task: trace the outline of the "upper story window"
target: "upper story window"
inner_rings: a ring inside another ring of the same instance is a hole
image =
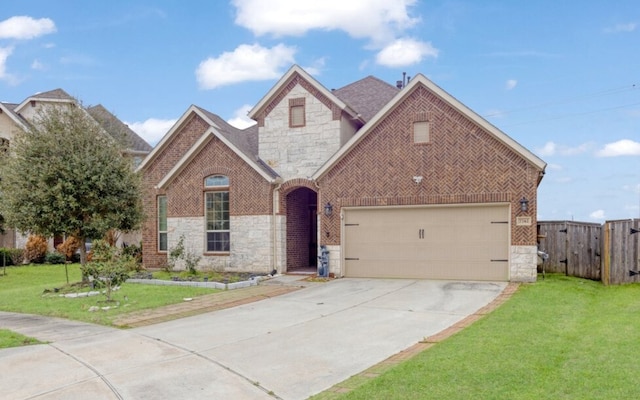
[[[305,126],[306,122],[305,107],[305,98],[297,98],[293,99],[289,99],[289,127],[301,127]]]
[[[413,122],[413,135],[414,143],[419,144],[425,144],[430,142],[430,120],[428,111],[419,111],[414,115]]]
[[[414,143],[429,143],[430,139],[430,129],[428,121],[422,121],[418,122],[413,122],[413,129]]]

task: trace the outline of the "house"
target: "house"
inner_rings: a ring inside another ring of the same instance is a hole
[[[186,250],[201,258],[199,267],[264,273],[274,270],[285,273],[316,266],[320,249],[329,251],[329,271],[339,277],[395,277],[513,281],[534,281],[536,277],[536,194],[547,164],[421,74],[398,88],[371,76],[336,90],[327,89],[299,66],[293,66],[248,113],[258,124],[244,130],[233,128],[218,116],[194,105],[188,109],[137,169],[143,173],[147,221],[143,228],[143,257],[146,267],[160,267],[166,264],[169,251],[183,238]]]
[[[60,88],[55,90],[39,93],[29,97],[20,103],[12,103],[0,102],[0,154],[8,153],[11,141],[19,131],[28,131],[30,124],[37,120],[38,113],[49,107],[59,105],[79,105],[77,100]],[[100,125],[105,134],[109,135],[121,144],[123,156],[130,158],[134,167],[138,165],[151,151],[152,147],[127,126],[101,105],[97,105],[85,109],[90,116]],[[9,231],[0,236],[0,247],[24,247],[26,238],[12,231]],[[120,238],[125,239],[130,243],[137,242],[141,239],[135,234]],[[54,240],[52,247],[59,243]]]

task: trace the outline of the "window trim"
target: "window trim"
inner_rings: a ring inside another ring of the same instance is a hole
[[[427,144],[431,143],[431,134],[430,130],[431,126],[429,121],[413,121],[413,140],[414,144],[418,144],[420,145]],[[421,126],[425,126],[424,131],[420,131],[417,129]],[[423,140],[417,140],[419,139],[425,139]]]
[[[289,128],[298,128],[306,126],[306,110],[305,103],[306,99],[304,97],[300,98],[289,99]],[[294,113],[294,109],[300,109],[302,114],[300,123],[294,123],[294,119],[293,117]]]
[[[167,210],[168,206],[167,201],[167,195],[158,195],[156,204],[157,208],[157,244],[157,252],[162,253],[168,253],[168,231]],[[164,199],[164,220],[165,230],[161,229],[162,222],[161,203]],[[166,248],[162,250],[162,240],[161,240],[163,233],[165,238],[165,244]]]

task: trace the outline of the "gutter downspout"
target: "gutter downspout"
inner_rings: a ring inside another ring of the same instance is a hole
[[[277,254],[278,249],[277,232],[277,223],[276,219],[279,202],[279,191],[282,185],[282,181],[279,177],[274,183],[277,183],[273,190],[272,201],[272,221],[273,253],[272,258],[273,266],[273,270],[279,272],[277,266],[278,257]]]

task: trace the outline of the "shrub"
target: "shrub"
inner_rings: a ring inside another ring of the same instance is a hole
[[[23,249],[5,248],[0,248],[0,267],[5,261],[7,266],[14,265],[20,265],[23,260]]]
[[[142,268],[142,245],[138,246],[133,244],[129,245],[123,244],[122,250],[122,254],[130,257],[135,261],[136,265],[136,271],[140,271]]]
[[[129,276],[129,272],[134,268],[130,265],[135,263],[131,257],[123,255],[114,247],[109,245],[105,240],[97,240],[93,242],[92,251],[92,261],[87,264],[84,268],[83,275],[93,277],[93,282],[96,287],[105,287],[104,293],[108,301],[111,301],[112,290],[117,286],[126,281]]]
[[[186,249],[184,244],[185,236],[181,235],[178,242],[175,247],[171,248],[169,254],[169,261],[168,263],[172,271],[179,267],[179,263],[183,264],[186,269],[192,274],[197,274],[197,267],[201,257],[192,251]]]
[[[76,254],[80,246],[80,242],[77,238],[73,236],[68,236],[64,242],[57,246],[58,252],[64,255],[67,261],[73,261]]]
[[[50,264],[64,264],[66,260],[66,259],[65,255],[59,252],[50,252],[46,254],[45,259],[45,263]]]
[[[24,257],[28,262],[33,263],[43,263],[48,250],[48,245],[47,240],[45,237],[38,235],[30,235],[27,240],[25,247],[24,253]]]

